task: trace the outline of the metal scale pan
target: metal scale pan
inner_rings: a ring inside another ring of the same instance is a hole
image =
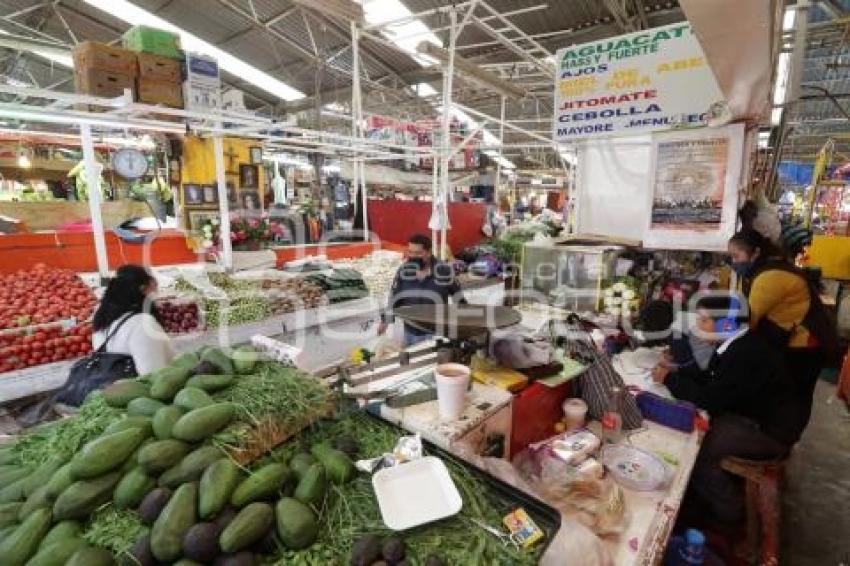
[[[497,306],[469,305],[439,305],[429,304],[398,307],[393,310],[394,314],[402,319],[407,323],[423,331],[447,338],[454,342],[461,342],[486,333],[495,329],[507,327],[520,323],[522,318],[519,312],[509,307]]]

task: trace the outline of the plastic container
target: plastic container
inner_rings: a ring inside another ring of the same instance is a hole
[[[439,414],[442,421],[447,421],[457,420],[463,413],[466,402],[466,394],[470,381],[470,368],[461,364],[449,363],[437,365],[435,369],[435,376],[437,388]]]
[[[461,497],[444,463],[438,458],[431,456],[377,471],[371,479],[384,523],[392,530],[404,530],[452,516],[460,512],[463,504]]]
[[[617,483],[626,488],[638,491],[653,491],[665,488],[670,478],[670,470],[662,460],[650,452],[625,444],[618,444],[614,445],[608,445],[602,450],[601,460]]]
[[[582,428],[585,424],[588,407],[585,401],[579,398],[571,398],[564,401],[563,406],[562,404],[566,425],[566,430],[570,431],[575,429]]]

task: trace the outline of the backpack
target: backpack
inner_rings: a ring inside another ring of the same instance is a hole
[[[763,263],[756,271],[750,281],[754,281],[761,273],[772,270],[778,270],[793,274],[801,278],[806,282],[809,291],[810,307],[800,324],[810,332],[817,340],[819,349],[824,356],[826,365],[830,367],[840,363],[841,353],[841,346],[836,327],[836,318],[822,303],[817,285],[807,276],[806,272],[784,261],[778,260],[774,260]],[[787,331],[765,317],[759,324],[757,332],[771,344],[783,350],[788,348],[788,344],[796,326]]]

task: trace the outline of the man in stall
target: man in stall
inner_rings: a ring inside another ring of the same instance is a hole
[[[700,509],[708,509],[721,526],[735,527],[744,517],[744,487],[741,481],[721,468],[721,460],[728,456],[759,460],[785,458],[802,433],[797,415],[793,382],[782,362],[781,355],[748,328],[748,311],[745,298],[734,294],[704,296],[696,303],[697,329],[703,339],[713,342],[717,348],[705,372],[671,372],[666,365],[659,365],[653,372],[654,381],[665,385],[677,399],[693,402],[711,415],[710,430],[706,435],[691,478],[690,491]]]
[[[456,304],[465,304],[453,267],[449,264],[439,261],[431,252],[432,241],[426,235],[416,234],[409,238],[406,262],[401,266],[396,274],[389,296],[388,307],[382,317],[382,321],[378,328],[378,335],[385,335],[389,323],[393,321],[393,309],[398,307],[427,304],[448,304],[451,298]],[[432,334],[405,323],[404,328],[404,346],[407,347],[431,338]]]

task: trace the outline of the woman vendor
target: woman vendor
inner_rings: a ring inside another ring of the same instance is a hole
[[[797,406],[794,387],[790,376],[786,371],[780,354],[749,328],[745,300],[733,295],[714,295],[700,299],[696,304],[697,330],[703,339],[715,343],[716,349],[706,372],[701,374],[680,372],[672,373],[666,366],[658,366],[653,373],[654,380],[665,385],[677,399],[691,401],[711,415],[710,429],[705,438],[692,475],[691,490],[701,507],[709,509],[720,524],[734,526],[744,517],[744,495],[742,482],[720,467],[721,460],[728,456],[765,460],[785,457],[800,435],[802,428],[796,414]]]
[[[784,258],[784,254],[766,238],[755,230],[742,230],[730,239],[728,247],[732,262],[732,267],[741,279],[743,291],[748,299],[750,307],[750,325],[772,345],[783,354],[797,390],[798,415],[801,420],[801,428],[805,428],[809,421],[815,385],[824,364],[824,353],[819,337],[830,331],[825,328],[814,329],[810,323],[812,309],[822,308],[817,294],[812,292],[811,285],[803,272],[797,269]]]

